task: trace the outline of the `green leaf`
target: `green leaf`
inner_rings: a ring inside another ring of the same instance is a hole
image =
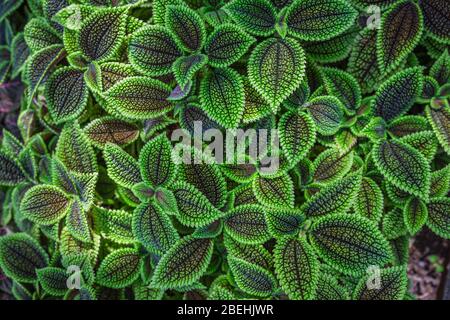
[[[45,48],[37,52],[31,56],[26,66],[25,74],[25,78],[29,81],[29,101],[31,101],[40,85],[45,82],[48,77],[49,72],[55,67],[59,60],[61,60],[66,54],[66,53],[62,45],[54,45]]]
[[[293,111],[299,110],[307,101],[309,98],[311,92],[306,77],[305,77],[298,88],[283,102],[283,104],[288,110]]]
[[[37,270],[37,276],[40,284],[46,293],[52,296],[62,296],[69,290],[67,286],[67,280],[69,276],[64,269],[60,268],[52,267],[48,267],[41,269]]]
[[[169,86],[161,81],[147,77],[129,77],[115,84],[106,94],[106,98],[107,104],[116,109],[118,113],[127,118],[138,120],[152,119],[162,115],[170,111],[173,107],[171,102],[167,100],[172,90]]]
[[[263,207],[258,205],[243,205],[229,211],[224,219],[224,227],[226,232],[235,240],[245,244],[262,244],[271,238],[266,221]]]
[[[193,52],[200,50],[205,42],[206,34],[204,23],[199,14],[185,5],[169,5],[166,7],[165,18],[165,22],[166,26],[174,35],[177,41],[178,45],[186,51]]]
[[[436,234],[441,237],[446,239],[450,239],[450,198],[441,197],[443,198],[435,198],[431,199],[427,205],[428,213],[428,219],[426,225]]]
[[[343,214],[334,214],[321,217],[315,221],[310,230],[310,237],[311,243],[319,257],[339,271],[351,275],[360,275],[364,274],[369,266],[375,265],[382,266],[392,260],[392,253],[386,239],[384,238],[374,222],[360,216]]]
[[[209,63],[211,66],[220,68],[228,66],[239,60],[248,50],[252,44],[256,42],[255,38],[246,34],[238,26],[231,24],[222,24],[217,27],[208,37],[206,41],[204,50],[209,59]]]
[[[170,73],[172,64],[182,53],[175,39],[175,36],[170,31],[163,27],[159,26],[147,26],[142,28],[133,34],[129,42],[128,51],[128,57],[130,62],[133,67],[142,73],[149,76],[157,76]]]
[[[291,178],[286,172],[276,177],[267,177],[257,176],[253,181],[252,185],[254,194],[260,203],[264,205],[269,207],[280,208],[294,208],[294,186]]]
[[[363,93],[371,92],[376,88],[381,77],[381,72],[378,64],[377,55],[376,38],[377,40],[377,29],[364,28],[356,38],[350,55],[347,69],[349,73],[353,75],[360,85]]]
[[[3,0],[1,4],[0,5],[0,21],[2,21],[9,15],[19,8],[22,4],[23,2],[23,0]]]
[[[354,207],[355,213],[375,222],[379,222],[382,216],[384,207],[384,197],[382,191],[375,181],[365,176],[362,180],[361,185],[357,194],[354,200]]]
[[[404,223],[411,235],[416,234],[422,227],[425,223],[428,217],[428,213],[426,204],[419,198],[411,197],[406,204],[403,210]]]
[[[317,284],[317,289],[315,295],[315,299],[320,300],[349,300],[350,298],[348,292],[339,284],[337,279],[332,276],[320,272],[319,277]]]
[[[181,4],[185,5],[184,1],[178,0],[154,0],[152,4],[152,18],[155,24],[164,25],[166,13],[166,8],[170,5],[177,5]]]
[[[98,118],[92,121],[82,129],[84,133],[92,144],[97,147],[103,149],[107,143],[113,143],[121,146],[125,146],[134,141],[139,137],[139,127],[132,123],[109,116]]]
[[[96,282],[99,284],[108,288],[123,288],[132,284],[139,276],[139,271],[143,262],[136,249],[125,248],[123,249],[119,249],[114,251],[105,257],[101,263],[96,275]]]
[[[249,123],[254,122],[263,118],[267,116],[273,112],[269,104],[262,96],[250,83],[247,77],[245,77],[244,82],[244,87],[245,105],[244,112],[242,116],[242,123]]]
[[[346,213],[351,207],[361,185],[361,172],[357,172],[347,175],[347,176],[332,183],[322,188],[319,192],[315,194],[302,205],[300,209],[307,217],[314,217],[325,216],[325,215]]]
[[[70,171],[82,173],[92,173],[97,172],[97,165],[95,153],[87,138],[76,121],[72,123],[67,123],[64,127],[59,137],[56,149],[56,155]]]
[[[0,237],[0,266],[5,275],[17,281],[25,283],[34,283],[37,279],[36,271],[47,266],[49,262],[48,256],[35,239],[31,238],[28,234],[22,233],[15,233]]]
[[[350,74],[344,71],[334,68],[321,68],[324,75],[324,83],[327,90],[328,94],[336,97],[342,102],[344,106],[346,111],[350,114],[354,114],[360,106],[362,100],[362,96],[360,87],[357,80]]]
[[[334,37],[346,31],[354,22],[358,12],[346,1],[340,0],[296,0],[287,8],[285,20],[288,27],[288,33],[302,40],[317,41],[326,40]]]
[[[443,0],[420,0],[419,2],[423,15],[425,28],[429,31],[432,37],[445,43],[450,44],[450,18],[449,20],[450,12],[450,5],[447,1]]]
[[[175,215],[177,218],[183,225],[193,227],[201,227],[209,224],[224,214],[216,209],[204,195],[193,186],[185,182],[175,182],[171,187],[177,202],[178,207],[178,211]]]
[[[401,1],[389,9],[382,17],[380,29],[377,36],[377,53],[379,65],[383,73],[387,73],[398,67],[401,63],[415,47],[421,39],[423,28],[423,20],[422,13],[418,5],[410,0]]]
[[[132,244],[136,242],[136,240],[134,237],[132,229],[132,213],[128,211],[122,210],[115,210],[107,209],[99,207],[95,207],[93,211],[94,221],[98,218],[98,222],[94,222],[94,225],[99,222],[102,235],[106,238],[111,240],[119,244]],[[93,227],[96,228],[97,226]]]
[[[353,299],[358,300],[402,300],[406,292],[408,279],[407,278],[406,268],[403,266],[398,266],[389,268],[383,269],[378,273],[369,274],[361,278],[356,287],[353,293]],[[380,283],[376,284],[372,279],[377,276],[380,278],[374,280]],[[380,287],[375,287],[378,284]]]
[[[334,135],[338,131],[342,124],[343,120],[343,113],[344,107],[342,103],[336,97],[332,96],[320,96],[312,99],[305,105],[305,108],[311,116],[315,122],[317,131],[321,134],[327,136]]]
[[[273,34],[276,21],[276,11],[272,4],[267,0],[233,0],[225,5],[223,8],[228,15],[233,19],[236,24],[247,32],[259,36],[268,36]]]
[[[389,240],[392,240],[405,235],[408,233],[404,220],[403,210],[398,207],[396,207],[391,210],[383,215],[381,226],[383,235]]]
[[[423,132],[414,133],[403,137],[398,140],[405,143],[406,143],[418,151],[430,162],[432,161],[436,154],[438,146],[438,142],[435,135],[432,131],[421,131]]]
[[[403,70],[403,71],[395,74],[384,82],[379,88],[376,93],[376,97],[373,101],[372,108],[374,115],[382,117],[387,123],[405,114],[411,107],[422,92],[423,83],[422,68],[416,67]]]
[[[45,96],[50,114],[53,120],[58,124],[73,120],[80,116],[87,104],[88,100],[88,89],[83,78],[84,76],[82,71],[72,67],[63,67],[54,72],[46,83]]]
[[[134,185],[142,181],[139,166],[136,160],[132,156],[127,153],[121,148],[115,144],[107,143],[104,149],[104,158],[107,166],[108,176],[115,182],[121,186],[131,189]]]
[[[388,126],[388,130],[390,134],[397,137],[402,137],[414,133],[426,130],[430,127],[429,126],[426,118],[421,116],[413,115],[406,115],[393,120]]]
[[[274,293],[277,284],[274,276],[268,271],[260,266],[232,256],[228,256],[227,258],[230,268],[238,287],[243,291],[251,295],[262,297],[267,297]]]
[[[433,64],[430,70],[430,76],[434,78],[438,83],[440,86],[444,85],[450,81],[450,58],[449,51],[450,50],[446,49]]]
[[[198,239],[188,236],[181,239],[166,252],[161,259],[155,269],[151,282],[151,287],[164,288],[173,288],[191,285],[200,279],[205,272],[211,260],[213,249],[213,239]]]
[[[429,122],[440,144],[448,155],[450,155],[450,111],[448,107],[443,107],[439,109],[434,109],[427,105],[426,109],[426,115]]]
[[[315,143],[316,135],[316,126],[311,116],[305,113],[296,111],[291,111],[286,113],[280,118],[278,126],[281,146],[286,156],[291,163],[296,163],[308,154],[308,153]]]
[[[120,10],[114,9],[106,9],[96,11],[89,16],[86,20],[82,22],[81,28],[79,32],[79,46],[86,59],[90,61],[104,61],[113,57],[119,50],[125,35],[126,17]]]
[[[149,251],[160,255],[166,252],[179,240],[179,236],[170,219],[159,207],[149,203],[145,203],[138,206],[133,212],[132,225],[133,234],[140,243]]]
[[[325,150],[317,156],[313,163],[313,168],[312,176],[314,181],[320,183],[327,184],[335,181],[340,179],[346,175],[350,170],[352,166],[354,157],[352,152],[343,152],[336,148],[331,148]]]
[[[35,223],[45,225],[50,225],[55,223],[62,219],[67,214],[71,201],[67,195],[57,187],[49,185],[37,185],[28,190],[23,197],[20,207],[21,212],[26,218]]]
[[[212,119],[221,125],[227,128],[236,128],[244,111],[245,101],[243,83],[241,76],[235,71],[229,68],[224,68],[222,69],[215,69],[210,72],[202,79],[200,87],[200,99],[202,108],[208,115]]]
[[[372,157],[377,168],[382,175],[391,183],[402,190],[410,193],[422,199],[427,200],[430,188],[430,167],[427,160],[420,152],[408,145],[397,140],[391,140],[389,141],[380,141],[374,145]]]
[[[319,274],[319,263],[313,249],[304,238],[294,239],[296,238],[283,237],[285,238],[278,239],[274,251],[275,270],[281,286],[290,299],[295,300],[310,300],[314,298],[317,286]]]
[[[27,60],[30,55],[30,49],[25,41],[24,34],[22,33],[17,33],[14,37],[11,46],[11,58],[12,64],[11,77],[13,78],[17,77],[22,70],[25,65]]]
[[[104,62],[99,65],[100,74],[99,78],[101,79],[101,87],[104,92],[108,91],[111,88],[117,83],[124,79],[128,77],[136,76],[138,74],[134,70],[131,65],[117,62]],[[92,64],[95,65],[95,63]]]
[[[259,43],[252,52],[248,64],[248,76],[251,84],[270,104],[273,110],[276,111],[279,105],[297,89],[302,81],[305,73],[305,56],[303,50],[296,40],[289,38],[282,39],[280,38],[270,38]]]
[[[164,188],[158,188],[155,193],[155,200],[157,204],[165,213],[170,214],[177,214],[178,212],[178,207],[176,201],[176,199],[172,191],[169,190]]]
[[[175,78],[180,87],[184,87],[190,83],[194,77],[194,75],[206,65],[208,61],[208,57],[203,54],[193,54],[189,56],[181,56],[173,63],[172,67],[172,71]]]
[[[271,253],[262,245],[255,245],[245,244],[241,242],[235,240],[225,232],[223,235],[224,239],[224,244],[226,251],[229,256],[233,256],[254,264],[261,266],[263,268],[268,270],[273,268],[273,261]]]
[[[75,183],[71,175],[64,164],[56,158],[53,158],[51,165],[51,176],[52,184],[57,187],[60,188],[67,193],[72,194],[77,194],[77,189]]]
[[[66,226],[69,233],[75,238],[80,241],[85,242],[91,242],[92,238],[88,222],[87,214],[84,209],[82,204],[80,200],[75,200],[71,202],[66,218]]]
[[[28,46],[31,50],[35,52],[53,45],[62,43],[59,33],[50,26],[44,19],[40,18],[32,18],[26,25],[24,29],[24,34],[25,40]]]
[[[430,197],[442,197],[446,195],[449,190],[450,184],[450,167],[448,164],[447,166],[439,170],[435,171],[431,173],[431,178]]]
[[[166,186],[172,183],[176,175],[176,166],[172,159],[172,147],[168,139],[165,134],[162,134],[146,143],[139,155],[139,163],[142,177],[144,181],[153,187]]]
[[[275,238],[280,238],[284,236],[295,236],[299,232],[302,225],[305,219],[304,215],[302,215],[300,211],[296,210],[286,209],[272,209],[265,211],[265,217],[269,232]]]
[[[24,181],[26,181],[26,177],[23,170],[16,160],[7,153],[0,149],[0,185],[5,186],[14,186]]]

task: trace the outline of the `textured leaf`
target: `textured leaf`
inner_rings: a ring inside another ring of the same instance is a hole
[[[84,110],[88,101],[88,89],[83,79],[83,72],[73,67],[63,67],[54,72],[47,82],[46,85],[45,95],[49,111],[55,123],[62,123],[67,121],[76,119]]]
[[[258,205],[243,205],[245,206],[240,206],[228,212],[224,219],[224,227],[226,232],[235,240],[245,244],[262,244],[271,238],[266,221],[263,207]]]
[[[111,58],[116,54],[120,47],[125,34],[126,18],[119,10],[113,9],[107,9],[94,12],[83,22],[79,34],[79,47],[86,58],[90,61],[94,60],[99,61],[103,61]]]
[[[374,265],[382,266],[392,260],[392,254],[388,243],[374,223],[367,219],[356,215],[337,214],[324,216],[318,219],[311,228],[310,238],[312,246],[314,247],[319,257],[338,270],[346,274],[353,275],[360,275],[364,274],[369,266]]]
[[[285,237],[277,240],[274,251],[275,270],[281,286],[290,299],[295,300],[309,300],[314,298],[317,286],[319,273],[319,263],[313,250],[303,237],[298,239]]]
[[[376,166],[382,175],[391,183],[402,190],[410,193],[422,199],[427,200],[430,187],[430,167],[425,157],[420,152],[406,144],[395,139],[390,141],[381,141],[374,145],[372,157]]]
[[[106,92],[113,86],[120,81],[128,77],[136,76],[137,75],[133,68],[129,64],[125,64],[117,62],[104,62],[99,65],[100,72],[101,86],[102,90]]]
[[[245,31],[258,36],[269,36],[274,32],[274,28],[276,21],[276,11],[272,4],[267,0],[233,0],[223,7],[223,8],[239,27],[243,28]]]
[[[4,20],[5,18],[16,10],[22,5],[23,1],[24,0],[3,0],[1,4],[0,5],[0,21]]]
[[[429,162],[432,161],[436,153],[438,146],[438,142],[435,135],[432,131],[421,131],[423,132],[414,133],[406,136],[399,139],[399,141],[406,143],[421,153]]]
[[[336,148],[331,148],[325,150],[317,156],[313,163],[313,171],[312,176],[315,182],[326,184],[340,179],[346,175],[352,167],[353,161],[353,152],[343,152]]]
[[[21,182],[26,181],[26,177],[20,165],[7,153],[0,149],[0,185],[5,186],[15,186]]]
[[[28,190],[22,200],[20,208],[23,215],[35,223],[45,225],[50,225],[55,223],[61,219],[66,215],[71,202],[68,196],[57,187],[49,185],[37,185]]]
[[[83,208],[82,204],[79,200],[75,200],[71,202],[66,218],[66,226],[69,233],[75,238],[80,241],[85,242],[91,242],[92,238],[88,222],[87,214]]]
[[[315,299],[320,300],[349,300],[349,295],[347,291],[343,287],[339,285],[338,280],[332,276],[328,275],[329,274],[320,273],[319,278],[317,284],[317,289],[315,295]]]
[[[230,65],[237,61],[246,53],[249,48],[256,40],[256,39],[246,34],[238,27],[232,24],[223,24],[215,28],[206,41],[204,50],[209,60],[209,64],[214,67],[225,67]]]
[[[234,276],[236,282],[239,288],[243,291],[249,294],[260,297],[267,297],[271,295],[274,291],[276,287],[276,279],[270,272],[259,266],[235,257],[229,256],[228,261],[231,270]]]
[[[440,85],[444,85],[450,81],[450,59],[449,50],[445,50],[434,63],[431,68],[430,71],[430,76],[434,78],[438,83]]]
[[[312,40],[317,41],[330,39],[340,34],[349,28],[354,22],[358,12],[346,1],[338,0],[295,0],[292,5],[288,7],[285,18],[289,33],[302,40]]]
[[[139,166],[136,160],[122,149],[118,146],[110,143],[106,143],[104,150],[104,156],[108,171],[108,175],[113,181],[122,186],[130,189],[136,184],[142,181]]]
[[[315,217],[341,213],[346,213],[352,205],[360,187],[361,181],[361,174],[357,172],[349,175],[323,188],[300,207],[302,212],[308,217]]]
[[[450,186],[450,167],[448,164],[447,166],[439,170],[435,171],[431,173],[431,178],[430,197],[442,197],[446,195],[449,190]]]
[[[445,239],[450,239],[450,198],[435,198],[431,199],[427,205],[428,213],[428,219],[426,223],[429,228],[436,234]]]
[[[94,221],[94,225],[99,222],[102,235],[106,238],[120,244],[132,244],[136,241],[133,235],[132,228],[132,213],[128,211],[122,210],[115,210],[107,209],[99,207],[95,207],[93,211]],[[97,223],[94,219],[98,219]],[[97,229],[97,226],[93,227]]]
[[[447,1],[443,0],[420,0],[419,3],[423,13],[425,27],[431,34],[435,38],[445,42],[446,44],[450,43],[450,18],[449,20],[450,12],[450,5]]]
[[[95,153],[86,136],[80,128],[78,122],[66,124],[59,137],[56,149],[56,155],[70,171],[82,173],[92,173],[97,172],[97,166]]]
[[[316,124],[316,128],[319,133],[326,136],[330,135],[334,135],[339,129],[342,123],[343,119],[343,112],[344,106],[336,97],[332,96],[320,96],[310,100],[306,105],[306,109],[312,117]]]
[[[211,260],[213,249],[213,239],[198,239],[187,236],[181,239],[166,252],[161,259],[156,267],[151,283],[152,287],[165,288],[174,288],[184,286],[188,286],[196,282],[205,272]]]
[[[170,185],[176,174],[176,168],[174,163],[172,160],[172,148],[170,142],[164,134],[162,134],[151,140],[143,147],[139,156],[139,163],[143,180],[152,186],[156,187]]]
[[[428,129],[428,125],[427,120],[425,117],[414,115],[406,115],[396,119],[391,122],[388,126],[388,131],[393,135],[397,137],[402,137],[414,133],[426,130]]]
[[[64,269],[60,268],[51,267],[47,267],[42,269],[37,270],[37,274],[39,282],[45,292],[53,296],[63,296],[68,290],[67,284],[67,280],[69,276]]]
[[[129,42],[128,53],[128,57],[132,66],[145,75],[154,76],[164,75],[170,73],[172,64],[182,53],[177,43],[173,34],[165,28],[160,26],[146,26],[133,34]]]
[[[384,203],[384,197],[382,192],[379,186],[371,178],[365,177],[362,180],[361,185],[357,194],[354,201],[354,209],[356,213],[371,220],[378,223],[381,218],[383,213]]]
[[[43,49],[52,45],[59,44],[61,43],[61,38],[57,31],[52,28],[44,19],[40,18],[34,18],[29,21],[26,25],[24,29],[24,34],[25,40],[29,48],[34,52]]]
[[[127,248],[115,250],[104,258],[97,272],[96,279],[97,283],[108,288],[123,288],[133,283],[139,276],[139,270],[143,260],[140,258],[138,252],[134,249]]]
[[[427,105],[426,110],[427,119],[430,123],[433,130],[440,144],[446,152],[446,153],[450,155],[450,112],[449,108],[444,107],[439,109],[434,109],[428,106]]]
[[[166,13],[166,8],[170,5],[186,4],[183,2],[185,1],[175,0],[156,0],[151,4],[153,5],[152,16],[153,20],[155,24],[164,25]]]
[[[257,176],[253,181],[253,190],[256,197],[260,203],[264,205],[269,207],[288,208],[294,208],[294,188],[292,180],[288,174],[285,173],[276,177],[267,177]]]
[[[34,96],[39,86],[45,82],[48,77],[49,71],[53,69],[57,63],[66,53],[61,45],[54,45],[45,48],[37,52],[31,56],[27,64],[25,74],[26,79],[29,81],[29,99],[31,100]]]
[[[157,254],[162,254],[166,252],[179,240],[179,236],[170,219],[159,207],[149,203],[138,205],[138,207],[133,211],[132,227],[133,233],[137,240],[148,250]]]
[[[206,35],[205,27],[203,21],[197,12],[189,8],[185,5],[170,5],[166,7],[165,19],[166,27],[175,35],[178,45],[188,52],[194,52],[202,48],[205,41]]]
[[[208,57],[202,54],[194,54],[189,56],[181,56],[173,63],[172,67],[172,71],[177,82],[181,87],[186,87],[193,78],[196,72],[200,70],[205,66],[208,61]]]
[[[25,65],[28,58],[30,54],[30,49],[25,41],[24,34],[22,33],[17,33],[14,37],[12,41],[11,48],[11,56],[12,66],[11,75],[14,79],[22,70]]]
[[[207,225],[223,215],[221,212],[214,208],[207,198],[193,186],[184,182],[176,182],[171,186],[178,205],[178,212],[176,215],[177,219],[184,225],[194,227],[199,227]]]
[[[406,204],[403,210],[404,222],[409,232],[413,235],[417,233],[422,227],[425,223],[428,217],[428,213],[426,204],[421,200],[415,197],[411,197]]]
[[[399,2],[383,15],[380,28],[377,37],[377,52],[379,65],[383,72],[389,72],[399,65],[408,55],[418,43],[421,37],[423,28],[423,20],[422,13],[418,5],[410,0]]]
[[[422,92],[423,78],[420,68],[410,68],[404,70],[401,72],[394,75],[384,82],[377,91],[375,99],[373,101],[372,109],[375,116],[381,116],[386,122],[390,122],[396,118],[401,116],[408,111]]]
[[[409,232],[408,231],[405,224],[403,210],[397,207],[394,208],[383,215],[381,227],[383,235],[389,240],[392,240],[405,235]]]
[[[248,123],[253,122],[261,119],[267,116],[273,112],[269,104],[262,96],[250,83],[247,77],[244,80],[244,87],[245,105],[244,112],[242,116],[242,123]]]
[[[346,111],[351,114],[355,113],[359,107],[362,99],[361,90],[357,81],[352,75],[344,71],[338,69],[330,68],[323,68],[324,80],[325,84],[328,94],[332,95],[336,97],[342,102],[344,106]]]
[[[353,299],[358,300],[402,300],[406,291],[408,279],[406,275],[406,268],[402,266],[393,267],[380,270],[379,284],[380,284],[379,288],[374,288],[368,285],[370,284],[374,285],[370,282],[370,277],[376,276],[371,274],[361,278],[354,291],[353,295]]]
[[[245,101],[243,83],[240,75],[235,71],[229,68],[225,68],[223,69],[215,69],[206,75],[202,80],[200,88],[200,99],[203,110],[215,121],[226,128],[235,128],[238,124],[244,111]]]
[[[377,45],[376,47],[377,29],[364,28],[356,38],[349,59],[348,68],[348,72],[353,75],[360,85],[364,93],[371,92],[376,88],[378,81],[381,76],[381,72],[378,64],[377,55]]]
[[[244,244],[241,242],[235,240],[230,236],[226,233],[224,233],[224,245],[228,255],[235,257],[260,266],[263,268],[268,270],[273,268],[273,261],[271,253],[262,245],[256,245]]]
[[[155,118],[168,112],[173,107],[170,101],[167,100],[172,89],[166,84],[158,80],[145,77],[130,77],[114,85],[106,94],[107,102],[110,106],[116,108],[118,113],[125,117],[132,119],[141,120],[152,118]]]
[[[104,148],[107,143],[111,143],[123,146],[135,141],[139,135],[139,130],[138,126],[132,123],[109,116],[105,116],[91,121],[88,125],[83,128],[84,133],[92,144],[99,148]]]
[[[265,216],[268,227],[270,233],[274,238],[278,238],[289,235],[294,236],[299,232],[305,218],[298,210],[280,209],[272,210],[265,210]]]
[[[283,100],[290,96],[298,87],[302,81],[305,70],[305,57],[304,52],[296,40],[289,38],[284,39],[278,38],[270,38],[258,44],[252,52],[248,64],[248,76],[251,84],[270,104],[275,111]]]
[[[306,155],[314,145],[316,137],[316,127],[312,117],[305,113],[292,111],[284,114],[281,118],[278,125],[281,146],[286,156],[291,163],[296,163]]]
[[[0,237],[0,266],[3,272],[9,277],[17,281],[25,283],[34,283],[37,279],[36,271],[47,266],[49,262],[49,259],[47,254],[36,241],[27,234],[23,233],[15,233]]]

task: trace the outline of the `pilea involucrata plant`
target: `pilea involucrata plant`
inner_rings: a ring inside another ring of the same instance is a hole
[[[148,299],[319,299],[323,300],[412,299],[407,274],[409,240],[425,227],[444,239],[450,239],[450,53],[450,2],[446,0],[147,0],[0,0],[0,86],[24,83],[16,134],[3,128],[0,152],[1,235],[0,240],[0,269],[9,284],[9,294],[17,299]],[[235,143],[242,149],[229,157]]]

